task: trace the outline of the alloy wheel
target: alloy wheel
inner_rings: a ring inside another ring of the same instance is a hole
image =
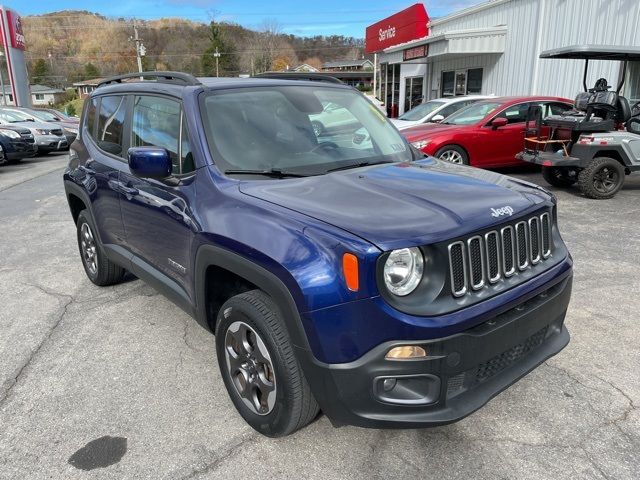
[[[462,157],[462,155],[458,152],[454,150],[447,150],[443,152],[442,152],[439,158],[444,161],[445,161],[456,164],[462,164],[464,163]]]
[[[595,172],[593,178],[593,183],[595,190],[602,194],[607,194],[615,190],[618,184],[619,180],[619,175],[617,171],[606,166],[604,166]]]
[[[271,357],[262,339],[254,329],[246,323],[241,321],[235,321],[228,328],[225,337],[225,353],[227,370],[238,394],[246,406],[254,413],[258,415],[266,415],[272,411],[275,405],[276,395],[276,379]]]
[[[80,243],[83,261],[91,274],[92,275],[96,275],[98,267],[97,246],[91,229],[87,223],[83,223],[81,227],[80,236]]]

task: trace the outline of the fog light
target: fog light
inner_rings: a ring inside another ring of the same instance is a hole
[[[426,357],[427,353],[423,347],[417,346],[406,345],[392,348],[386,355],[385,358],[394,360],[411,359]]]

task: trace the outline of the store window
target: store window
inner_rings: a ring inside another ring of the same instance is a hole
[[[424,100],[423,93],[423,89],[424,77],[409,77],[405,79],[405,90],[404,109],[404,113],[410,110],[416,106],[421,104]]]
[[[467,73],[467,94],[481,94],[482,90],[483,68],[477,68],[475,69],[469,69]]]
[[[440,93],[442,97],[459,96],[473,94],[480,94],[482,91],[483,68],[470,69],[450,71],[442,71],[441,89]]]
[[[455,92],[454,86],[455,84],[455,71],[447,71],[442,73],[441,92],[441,96],[445,97],[448,96],[454,96]]]

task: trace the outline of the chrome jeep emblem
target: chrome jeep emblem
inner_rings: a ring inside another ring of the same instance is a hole
[[[497,209],[491,208],[491,216],[496,218],[505,215],[512,216],[514,212],[514,209],[510,206],[505,206]]]

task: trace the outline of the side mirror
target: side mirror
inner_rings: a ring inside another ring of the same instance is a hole
[[[440,122],[445,118],[443,115],[439,114],[437,115],[436,115],[431,118],[431,122],[439,123]]]
[[[133,147],[128,149],[128,164],[131,171],[134,175],[143,178],[163,179],[170,176],[172,171],[172,164],[167,149],[156,147]]]
[[[508,123],[508,119],[507,119],[503,117],[498,117],[500,118],[495,118],[491,123],[493,130],[506,126]]]

